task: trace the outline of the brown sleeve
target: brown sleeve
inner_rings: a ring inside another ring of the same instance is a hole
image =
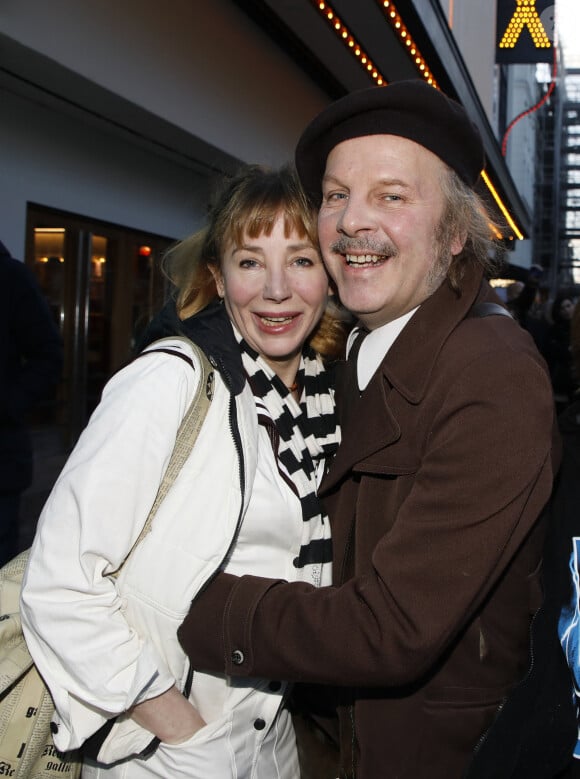
[[[240,663],[238,654],[233,655],[236,649],[244,647],[244,656],[250,657],[250,629],[255,608],[268,589],[277,583],[275,580],[247,576],[240,578],[230,574],[220,573],[214,579],[211,584],[202,591],[193,602],[189,612],[178,630],[178,637],[183,649],[190,658],[195,669],[205,671],[223,671],[233,667],[238,675],[246,675],[247,661]],[[241,617],[241,633],[248,631],[243,640],[231,637],[223,638],[228,631],[229,619],[232,610]]]
[[[179,634],[195,668],[236,675],[353,686],[399,685],[411,682],[426,672],[478,611],[535,524],[552,486],[552,400],[546,377],[540,369],[510,353],[486,355],[462,370],[461,381],[451,383],[434,418],[420,470],[399,510],[395,527],[376,544],[368,572],[340,586],[317,589],[302,583],[286,583],[246,576],[240,578],[220,576],[196,599]],[[522,592],[504,604],[508,619],[527,609]],[[379,501],[370,508],[380,513]]]

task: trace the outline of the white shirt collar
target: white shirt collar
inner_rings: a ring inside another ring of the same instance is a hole
[[[418,308],[418,306],[400,317],[370,332],[364,339],[361,345],[357,360],[357,372],[358,384],[361,391],[365,389],[376,370],[402,330]],[[346,353],[348,355],[360,327],[355,327],[349,335],[347,342]]]

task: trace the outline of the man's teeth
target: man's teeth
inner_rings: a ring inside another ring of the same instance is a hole
[[[349,265],[374,265],[384,261],[386,255],[373,255],[369,254],[365,255],[358,255],[346,254],[346,260]]]

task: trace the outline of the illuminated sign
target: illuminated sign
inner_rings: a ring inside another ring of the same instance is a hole
[[[505,64],[520,63],[552,62],[553,56],[555,7],[554,0],[497,0],[497,31],[496,62]]]

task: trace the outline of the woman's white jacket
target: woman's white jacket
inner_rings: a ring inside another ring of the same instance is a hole
[[[41,515],[23,588],[22,615],[24,632],[31,653],[54,698],[57,709],[55,743],[61,751],[78,747],[110,718],[127,710],[136,703],[166,690],[175,682],[182,690],[189,666],[175,634],[197,592],[217,570],[228,552],[245,511],[256,467],[257,421],[253,396],[245,383],[232,392],[221,374],[215,370],[214,396],[194,449],[158,510],[151,531],[133,551],[116,579],[109,576],[120,568],[143,526],[172,451],[178,429],[200,378],[200,365],[183,340],[176,339],[171,347],[188,354],[194,364],[166,353],[144,354],[114,376],[58,480]],[[141,752],[152,738],[129,718],[120,717],[98,756],[107,762]]]

